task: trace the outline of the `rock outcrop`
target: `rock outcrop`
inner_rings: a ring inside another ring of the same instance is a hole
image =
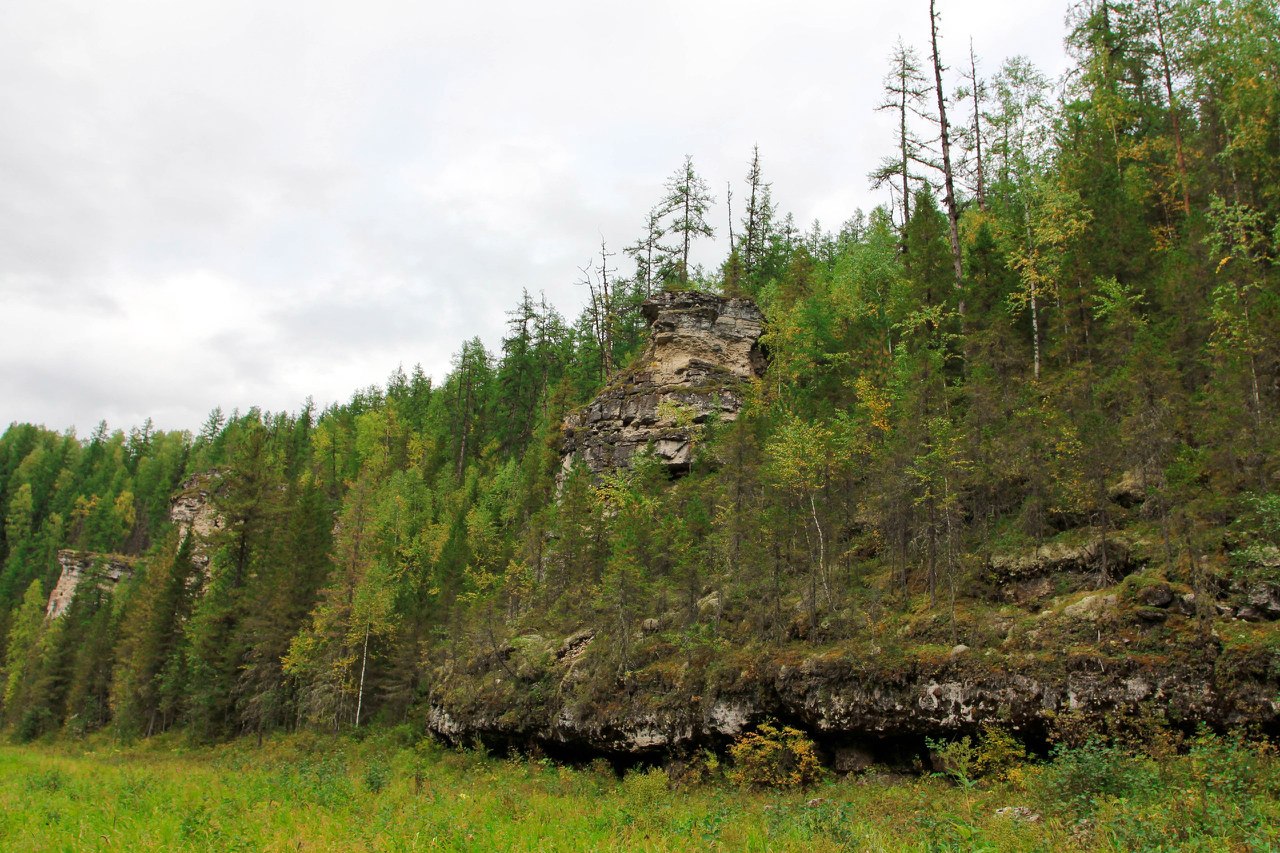
[[[1097,587],[1100,582],[1112,582],[1139,569],[1144,562],[1130,537],[1114,533],[1105,537],[1095,529],[1080,531],[1085,537],[1073,543],[1050,542],[1021,550],[994,554],[990,559],[987,575],[1002,600],[1033,607],[1054,594]]]
[[[193,476],[184,481],[170,501],[169,519],[177,527],[180,537],[192,534],[192,562],[198,570],[193,580],[195,584],[203,584],[209,561],[208,546],[212,536],[224,527],[224,520],[213,507],[212,496],[219,476],[218,472],[208,472]],[[119,583],[132,577],[139,563],[137,557],[65,549],[58,552],[57,559],[61,567],[60,576],[48,600],[46,615],[50,619],[60,617],[70,604],[79,585],[87,578],[91,578],[103,589],[112,589]]]
[[[1050,643],[1025,651],[976,651],[912,658],[853,651],[783,649],[748,660],[721,661],[714,667],[663,662],[618,676],[615,665],[600,666],[609,649],[590,631],[580,631],[561,643],[540,637],[521,637],[487,657],[443,671],[433,690],[428,725],[439,735],[460,742],[484,741],[497,746],[538,746],[568,754],[667,755],[731,739],[765,719],[787,720],[816,736],[839,761],[842,748],[861,745],[876,750],[974,732],[990,721],[1034,737],[1043,737],[1055,714],[1075,713],[1101,727],[1102,721],[1154,709],[1188,732],[1200,724],[1221,727],[1251,724],[1272,732],[1280,722],[1277,676],[1268,670],[1269,660],[1229,651],[1213,640],[1166,655],[1094,650],[1064,651]]]
[[[219,476],[218,472],[207,472],[192,476],[182,483],[177,493],[171,498],[169,516],[170,520],[178,529],[180,538],[192,534],[192,563],[203,573],[209,562],[207,547],[211,537],[224,527],[224,520],[213,507],[212,498]]]
[[[649,344],[636,364],[618,375],[590,404],[566,418],[561,458],[566,471],[579,460],[595,474],[630,466],[634,456],[648,447],[674,474],[688,471],[697,437],[709,419],[733,420],[741,407],[744,385],[764,372],[765,358],[759,344],[764,318],[757,306],[748,299],[685,291],[660,293],[641,306],[652,332]]]
[[[90,579],[103,589],[112,589],[120,582],[133,576],[135,565],[134,558],[63,549],[57,552],[57,560],[61,567],[60,576],[49,598],[45,615],[51,619],[61,616],[70,604],[79,585],[86,579]]]

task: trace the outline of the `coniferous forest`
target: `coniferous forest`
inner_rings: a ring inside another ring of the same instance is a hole
[[[1280,266],[1280,15],[1274,0],[1085,0],[1067,12],[1070,71],[1054,81],[1024,59],[962,56],[937,28],[886,57],[883,106],[896,130],[867,174],[887,202],[836,227],[799,225],[773,202],[767,150],[744,151],[735,222],[709,222],[712,195],[690,158],[654,189],[655,205],[581,272],[589,302],[576,318],[527,293],[509,312],[500,350],[465,340],[443,380],[400,369],[342,403],[290,412],[213,410],[198,433],[101,424],[88,437],[15,422],[0,436],[0,723],[17,740],[107,733],[130,740],[177,730],[199,741],[409,725],[466,743],[555,749],[547,720],[572,704],[578,728],[559,744],[569,758],[682,745],[674,734],[646,741],[635,728],[724,715],[704,703],[727,701],[752,725],[774,719],[832,746],[847,735],[878,754],[966,734],[996,744],[1006,731],[1035,753],[1058,743],[1122,743],[1155,729],[1190,738],[1200,725],[1274,735],[1280,715]],[[676,478],[651,458],[603,475],[560,468],[564,418],[628,374],[650,337],[641,303],[671,289],[751,298],[764,313],[767,365],[735,419],[702,423],[688,470]],[[958,718],[913,721],[911,707],[866,725],[821,709],[824,690],[842,691],[852,679],[890,691],[930,682],[960,686]],[[84,581],[59,617],[45,618],[66,548],[132,566],[118,583]],[[1082,700],[1036,716],[987,700],[1016,677],[1068,685]],[[206,500],[217,521],[203,537],[170,520],[174,498]],[[731,251],[715,269],[691,265],[689,247],[733,227]],[[687,746],[723,745],[736,730],[695,727]]]

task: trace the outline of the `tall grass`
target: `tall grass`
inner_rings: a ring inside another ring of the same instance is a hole
[[[731,786],[723,780],[673,789],[662,769],[635,770],[619,778],[603,763],[577,770],[538,759],[498,759],[479,752],[449,750],[427,742],[409,745],[393,733],[362,741],[301,735],[211,747],[190,747],[173,738],[126,748],[106,741],[0,748],[0,849],[7,851],[86,850],[357,850],[386,851],[443,850],[1001,850],[1270,849],[1280,844],[1280,770],[1272,753],[1238,741],[1202,736],[1187,754],[1157,762],[1093,746],[1065,752],[1050,764],[1022,767],[1005,781],[958,787],[938,777],[828,779],[805,791],[759,791]],[[1021,805],[1038,813],[1038,821],[996,813],[1000,807]]]

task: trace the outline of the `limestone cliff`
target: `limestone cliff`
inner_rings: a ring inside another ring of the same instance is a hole
[[[209,562],[208,545],[212,536],[223,527],[224,522],[213,506],[212,497],[218,478],[217,471],[196,475],[186,480],[171,499],[169,519],[177,528],[181,538],[189,533],[193,536],[192,561],[199,571],[194,582],[201,585]],[[85,578],[93,578],[102,589],[110,589],[133,576],[139,563],[138,557],[65,549],[58,552],[57,557],[62,571],[48,601],[46,612],[47,618],[56,618],[62,615],[70,604],[78,587]]]
[[[741,407],[744,385],[764,372],[765,360],[759,344],[764,318],[757,306],[747,299],[687,291],[661,293],[647,300],[641,308],[651,327],[651,340],[636,364],[614,377],[609,384],[590,404],[566,418],[561,460],[566,471],[578,460],[594,473],[630,466],[633,455],[648,448],[675,474],[688,470],[695,440],[708,419],[733,420]]]
[[[50,596],[46,610],[46,616],[51,619],[61,616],[70,604],[79,585],[87,578],[92,579],[103,589],[113,589],[118,583],[131,577],[135,569],[135,560],[129,557],[63,549],[57,552],[57,560],[61,568],[60,576]]]
[[[1167,578],[1158,566],[1162,542],[1129,532],[1081,529],[1065,540],[992,555],[974,589],[987,597],[966,599],[950,616],[941,609],[842,638],[809,635],[799,607],[780,613],[792,626],[778,641],[764,641],[733,629],[733,613],[743,614],[750,588],[716,590],[697,604],[698,623],[720,620],[725,642],[688,649],[690,611],[682,606],[640,615],[626,627],[625,643],[613,621],[578,626],[570,633],[528,633],[476,648],[433,672],[428,724],[439,735],[464,743],[479,739],[498,745],[537,745],[574,754],[669,754],[726,742],[762,720],[781,720],[805,729],[825,746],[836,763],[849,747],[867,748],[889,761],[897,747],[974,733],[987,723],[999,723],[1032,742],[1042,744],[1062,713],[1098,730],[1155,715],[1187,734],[1202,724],[1221,729],[1251,724],[1268,733],[1280,732],[1280,659],[1274,651],[1275,626],[1280,623],[1280,583],[1255,578],[1193,587]]]
[[[171,498],[169,516],[171,522],[178,528],[180,537],[192,534],[192,561],[202,573],[209,563],[207,548],[212,536],[224,527],[224,521],[213,506],[212,497],[220,475],[215,471],[197,474],[184,481],[175,495]]]
[[[456,741],[567,749],[574,753],[663,754],[726,741],[763,720],[783,719],[805,729],[832,750],[853,744],[883,750],[902,743],[923,744],[925,738],[971,734],[987,721],[1007,726],[1033,739],[1043,739],[1054,714],[1075,713],[1093,725],[1155,711],[1186,732],[1201,724],[1222,728],[1250,724],[1272,732],[1280,722],[1280,699],[1269,655],[1195,633],[1193,621],[1172,607],[1162,611],[1167,624],[1157,637],[1143,609],[1126,607],[1117,594],[1092,594],[1039,619],[1035,630],[1012,629],[1007,639],[977,650],[963,645],[906,652],[855,642],[819,649],[799,643],[773,648],[728,649],[702,659],[672,656],[670,640],[637,632],[630,648],[634,668],[620,673],[612,643],[589,629],[561,641],[529,634],[436,673],[428,722],[437,734]],[[1171,644],[1170,630],[1191,635]],[[1063,648],[1068,637],[1080,644]]]

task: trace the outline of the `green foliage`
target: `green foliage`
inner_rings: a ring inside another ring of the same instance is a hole
[[[1010,772],[1026,761],[1028,757],[1026,749],[1013,733],[997,724],[988,721],[983,726],[976,757],[973,763],[973,768],[977,775],[1002,780],[1006,778]]]
[[[45,596],[40,580],[32,580],[25,593],[16,616],[10,627],[5,656],[5,675],[4,688],[0,699],[7,716],[12,719],[19,708],[18,701],[23,690],[29,686],[29,678],[34,669],[43,627],[45,604]]]
[[[976,780],[978,752],[971,737],[967,735],[955,740],[945,741],[930,739],[926,741],[933,757],[933,762],[938,771],[944,775],[949,776],[962,786],[971,787]]]
[[[1273,579],[1275,564],[1280,557],[1280,515],[1280,493],[1247,493],[1242,496],[1245,511],[1235,525],[1243,540],[1230,554],[1246,575],[1256,573],[1259,567],[1273,567],[1270,571],[1261,571],[1269,579]]]
[[[671,791],[661,770],[636,770],[619,779],[611,770],[576,770],[541,759],[500,759],[434,747],[418,748],[412,769],[398,759],[407,750],[396,743],[294,735],[194,749],[171,739],[161,748],[86,745],[84,749],[0,747],[0,844],[7,850],[73,847],[90,835],[130,849],[350,849],[421,844],[434,838],[451,847],[517,850],[638,848],[683,851],[693,844],[739,849],[802,850],[880,849],[999,850],[1268,849],[1280,841],[1276,795],[1280,772],[1274,751],[1234,739],[1202,735],[1187,753],[1152,764],[1154,776],[1119,795],[1098,795],[1087,812],[1060,790],[1056,761],[1030,768],[1018,779],[961,790],[933,778],[894,781],[875,776],[823,784],[816,790],[742,790],[715,783]],[[1040,819],[1025,820],[997,812],[1015,802],[1034,809]],[[371,776],[385,777],[377,791],[367,782]]]
[[[720,755],[709,749],[703,749],[685,758],[674,759],[667,765],[667,772],[670,783],[674,787],[686,788],[709,784],[724,777]]]
[[[1058,792],[1057,796],[1080,814],[1088,814],[1108,798],[1121,798],[1150,795],[1159,785],[1156,765],[1151,760],[1134,755],[1117,746],[1106,745],[1096,739],[1091,739],[1081,746],[1072,748],[1059,745],[1053,751],[1053,761],[1047,773],[1051,789]]]
[[[931,739],[927,741],[936,770],[966,788],[972,787],[979,778],[1003,780],[1028,759],[1026,748],[1011,732],[996,723],[986,722],[977,740],[968,735],[951,741],[943,741]]]
[[[1072,628],[1080,655],[1203,654],[1225,580],[1273,581],[1280,538],[1280,381],[1280,170],[1274,2],[1193,0],[1168,4],[1081,4],[1068,14],[1072,68],[1058,87],[1021,57],[999,64],[966,144],[984,143],[984,194],[959,197],[965,278],[954,282],[946,217],[918,169],[936,158],[910,109],[930,98],[908,45],[896,48],[887,91],[898,124],[877,177],[893,188],[891,205],[853,214],[837,230],[801,229],[775,203],[757,150],[750,159],[734,248],[717,273],[689,269],[689,245],[709,234],[710,193],[686,160],[626,251],[635,271],[612,271],[604,247],[587,308],[571,318],[523,293],[495,352],[469,338],[444,377],[401,369],[339,404],[289,413],[214,409],[197,434],[99,426],[85,437],[14,423],[0,437],[0,637],[4,641],[3,725],[36,736],[60,729],[86,738],[106,724],[126,737],[183,729],[211,739],[311,725],[336,730],[421,720],[428,695],[444,693],[484,716],[520,724],[566,690],[603,715],[627,702],[684,703],[798,655],[855,653],[897,676],[934,665],[958,642],[976,647],[955,666],[1021,666],[1006,601],[1035,591],[1022,581],[997,587],[986,570],[1002,552],[1084,541],[1141,543],[1120,567],[1103,560],[1047,579],[1049,597],[1138,568],[1195,593],[1194,629],[1176,607],[1144,612],[1154,624]],[[736,418],[699,420],[700,406],[662,402],[661,423],[692,440],[697,458],[679,479],[642,453],[629,470],[600,476],[561,464],[562,422],[606,383],[628,388],[647,334],[642,299],[674,284],[753,296],[766,313],[767,374],[728,392],[710,378],[697,394],[740,396]],[[61,547],[138,557],[140,572],[109,596],[83,592],[53,628],[43,624],[44,593],[56,584]],[[1218,623],[1221,675],[1272,671],[1272,642],[1265,630]],[[204,542],[181,543],[168,519],[169,499],[181,485],[208,496],[223,525]],[[1018,761],[1016,744],[995,728],[955,750],[965,778],[1000,776]],[[1095,729],[1109,750],[1158,739],[1144,721],[1120,720]],[[576,651],[563,683],[551,681],[560,640],[585,630],[596,638]],[[187,834],[205,839],[219,816],[195,810]],[[969,831],[966,817],[936,825],[939,839]],[[1084,750],[1088,735],[1062,742]]]
[[[365,767],[364,783],[367,790],[374,794],[380,793],[387,785],[391,777],[391,771],[388,765],[379,761],[372,761]]]

